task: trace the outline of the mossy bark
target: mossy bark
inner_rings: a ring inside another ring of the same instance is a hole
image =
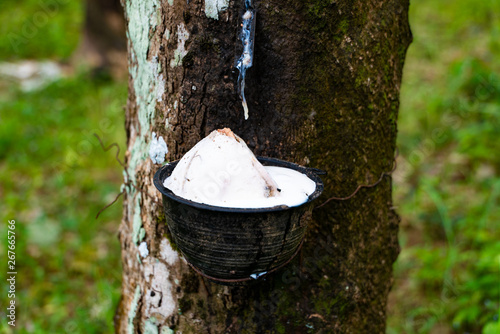
[[[152,184],[153,174],[160,165],[153,165],[145,152],[138,152],[137,147],[146,147],[153,131],[165,138],[169,149],[167,160],[177,160],[198,141],[214,129],[229,127],[247,141],[249,147],[258,155],[271,156],[326,170],[324,194],[317,205],[331,196],[348,196],[359,184],[374,183],[381,173],[391,169],[395,150],[399,90],[405,54],[411,40],[407,0],[372,1],[352,0],[256,0],[257,16],[254,66],[247,73],[246,93],[251,117],[245,121],[237,89],[238,73],[234,66],[241,52],[239,36],[244,0],[229,1],[229,7],[218,12],[218,21],[205,15],[205,1],[162,0],[154,10],[154,25],[149,19],[147,57],[165,83],[142,82],[155,91],[155,112],[148,120],[147,127],[141,126],[141,104],[147,99],[137,94],[136,74],[131,75],[127,119],[129,174],[134,173],[127,195],[120,235],[124,268],[122,300],[116,316],[117,332],[250,333],[383,333],[385,329],[386,300],[392,283],[392,266],[398,254],[398,219],[391,201],[391,181],[388,176],[376,187],[362,190],[350,201],[333,201],[315,210],[300,257],[268,279],[246,287],[226,287],[204,281],[180,259],[175,261],[163,254],[161,243],[168,237],[159,194]],[[134,217],[140,217],[149,251],[148,258],[138,258],[137,240],[133,241]],[[150,274],[153,265],[167,283],[155,283]],[[138,56],[129,56],[129,67],[137,68]],[[148,0],[131,0],[124,3],[128,7]],[[131,12],[127,10],[130,36]],[[162,297],[160,303],[154,298],[159,292]],[[161,306],[162,301],[171,303],[170,307]],[[137,140],[144,140],[146,145],[137,145]],[[131,54],[135,46],[129,43]],[[168,270],[159,270],[159,264]]]

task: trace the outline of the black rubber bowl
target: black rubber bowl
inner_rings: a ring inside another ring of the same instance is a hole
[[[316,190],[309,197],[308,201],[301,205],[293,207],[281,206],[254,209],[218,207],[194,202],[178,196],[163,186],[164,180],[169,176],[179,161],[170,163],[160,168],[154,176],[154,184],[162,195],[167,224],[176,245],[194,269],[209,279],[225,283],[241,282],[261,277],[284,265],[294,257],[302,243],[312,209],[311,202],[320,196],[323,190],[323,183],[318,175],[324,172],[273,158],[257,157],[263,165],[290,168],[306,175],[316,183]]]

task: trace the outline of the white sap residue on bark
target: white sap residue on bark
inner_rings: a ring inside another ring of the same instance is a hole
[[[148,317],[155,314],[159,314],[166,318],[174,313],[176,305],[172,291],[172,285],[169,279],[170,274],[167,265],[155,258],[149,257],[144,262],[144,274],[146,282],[150,285],[150,289],[146,291],[145,298],[145,316]]]
[[[152,134],[152,138],[150,143],[149,154],[152,161],[156,164],[160,164],[164,162],[165,160],[165,156],[168,152],[168,148],[162,136],[159,136],[157,139],[157,135],[154,131]]]
[[[183,22],[177,26],[177,42],[178,40],[177,48],[174,52],[174,58],[171,60],[170,65],[173,68],[182,65],[182,60],[187,53],[187,51],[185,48],[186,41],[187,41],[190,35],[185,26]]]
[[[219,12],[223,11],[227,9],[229,5],[229,0],[205,0],[205,13],[207,17],[218,20],[219,18]]]
[[[178,253],[174,250],[172,248],[170,244],[167,239],[162,239],[160,246],[160,257],[170,265],[173,265],[178,261],[179,257]]]
[[[147,243],[145,242],[143,242],[139,245],[138,250],[141,257],[145,258],[149,255],[149,251],[147,247]]]

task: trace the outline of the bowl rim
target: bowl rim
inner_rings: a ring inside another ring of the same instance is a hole
[[[154,185],[163,195],[175,201],[198,209],[218,212],[237,213],[262,213],[282,211],[306,205],[319,197],[323,191],[324,187],[323,180],[318,176],[326,172],[313,168],[306,167],[290,162],[274,158],[257,156],[257,160],[265,166],[285,167],[295,170],[304,174],[317,184],[314,192],[308,196],[307,201],[299,205],[295,206],[280,205],[271,207],[259,208],[244,208],[224,207],[211,205],[192,201],[179,196],[175,194],[169,189],[164,187],[162,177],[169,168],[174,168],[180,160],[170,162],[159,168],[154,175]]]

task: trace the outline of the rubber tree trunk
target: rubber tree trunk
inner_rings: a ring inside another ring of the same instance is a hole
[[[167,161],[177,160],[196,143],[215,128],[229,127],[242,137],[257,155],[270,156],[326,170],[325,191],[317,205],[331,196],[348,196],[358,185],[376,181],[383,171],[391,170],[395,149],[398,100],[405,53],[411,40],[407,0],[368,1],[362,0],[256,0],[257,15],[254,64],[247,74],[246,90],[250,117],[246,121],[238,94],[235,64],[242,50],[239,37],[245,0],[127,0],[123,3],[128,24],[129,72],[129,96],[126,112],[126,128],[128,139],[124,216],[120,231],[123,267],[122,299],[116,314],[116,330],[123,333],[384,333],[387,297],[392,283],[392,266],[398,255],[398,218],[392,205],[390,177],[386,177],[378,186],[360,191],[349,201],[333,201],[315,210],[300,257],[272,276],[249,287],[226,287],[202,280],[186,263],[170,243],[159,193],[151,181],[160,164],[153,163],[149,153],[153,138],[164,137],[168,148]]]

